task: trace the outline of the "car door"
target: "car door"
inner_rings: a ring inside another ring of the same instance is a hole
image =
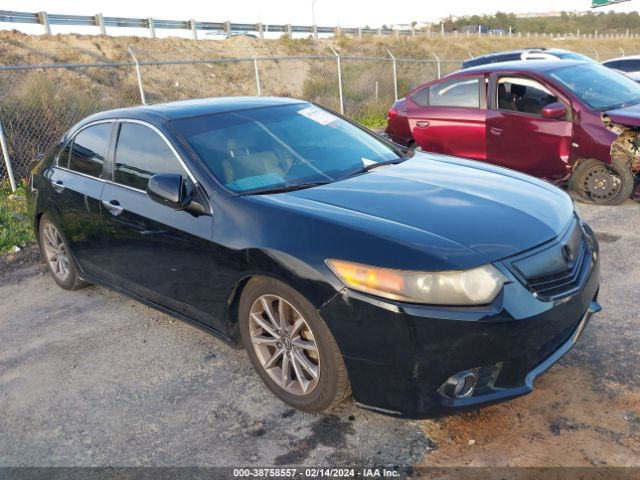
[[[104,187],[104,166],[109,150],[113,127],[113,121],[103,121],[84,127],[67,143],[58,156],[55,166],[46,173],[51,183],[52,193],[50,197],[52,201],[51,209],[57,215],[55,219],[67,240],[71,252],[83,273],[103,279],[109,274],[110,264],[104,249],[102,231],[100,198]]]
[[[486,128],[487,161],[495,164],[513,169],[542,178],[553,180],[565,178],[570,172],[570,160],[572,135],[571,107],[570,102],[562,98],[557,91],[539,81],[527,76],[515,75],[492,75],[490,107],[487,114]],[[544,106],[556,102],[564,103],[567,107],[567,115],[561,119],[542,118],[542,110]]]
[[[111,180],[105,185],[101,199],[104,211],[103,218],[106,245],[111,259],[112,278],[115,285],[146,300],[216,328],[220,322],[211,315],[214,310],[210,292],[215,287],[216,262],[211,252],[212,216],[208,214],[195,214],[188,211],[178,211],[152,200],[145,191],[149,178],[156,173],[177,173],[182,175],[184,180],[194,184],[199,203],[208,205],[206,196],[169,141],[160,131],[150,124],[128,120],[119,123],[113,159]]]
[[[427,151],[483,160],[486,155],[485,149],[486,89],[483,76],[467,76],[449,80],[445,80],[430,85],[410,95],[407,110],[410,129],[417,145]]]

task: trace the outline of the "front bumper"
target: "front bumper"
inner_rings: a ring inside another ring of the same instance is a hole
[[[414,418],[424,418],[448,413],[457,409],[501,401],[531,392],[536,378],[553,365],[576,344],[592,315],[601,309],[597,301],[599,285],[599,259],[597,252],[580,288],[568,295],[553,301],[544,301],[534,295],[521,283],[515,280],[507,284],[491,305],[476,308],[434,307],[400,304],[345,289],[321,309],[321,314],[329,326],[342,352],[349,374],[354,398],[360,406],[385,413]],[[478,371],[480,380],[472,396],[465,398],[448,398],[440,388],[454,374],[471,369]]]

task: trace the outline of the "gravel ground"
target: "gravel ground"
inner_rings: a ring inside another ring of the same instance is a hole
[[[605,310],[594,318],[577,347],[540,379],[535,392],[523,398],[470,413],[429,421],[400,420],[360,410],[349,400],[325,416],[294,412],[271,395],[254,372],[244,352],[232,349],[210,335],[102,287],[92,287],[71,293],[59,289],[39,262],[35,248],[0,258],[0,439],[0,466],[151,465],[194,466],[280,465],[291,464],[334,465],[376,464],[437,466],[543,466],[640,465],[640,405],[639,338],[640,239],[637,234],[640,205],[631,201],[620,207],[578,206],[601,240],[603,267],[600,300]]]

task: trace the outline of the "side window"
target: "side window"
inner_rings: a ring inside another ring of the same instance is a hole
[[[86,128],[80,131],[75,137],[71,146],[68,165],[68,169],[81,173],[95,177],[100,177],[107,151],[112,128],[112,123],[101,123]],[[64,149],[59,158],[60,165],[64,166],[64,157],[65,153]]]
[[[448,81],[439,84],[433,85],[429,88],[429,106],[435,106],[468,107],[473,108],[480,108],[479,83],[480,78],[465,78]]]
[[[618,66],[614,68],[617,68],[625,72],[635,72],[640,71],[640,60],[623,60],[618,62]]]
[[[428,88],[423,88],[419,90],[412,95],[411,94],[411,98],[417,105],[422,106],[428,106],[429,96],[429,88],[427,87]]]
[[[531,79],[516,77],[503,77],[498,80],[497,97],[497,105],[499,110],[511,111],[536,115],[541,115],[543,109],[547,104],[558,102],[558,98],[543,85]]]
[[[135,123],[124,122],[121,125],[115,152],[115,161],[114,182],[142,190],[146,190],[147,184],[150,177],[157,173],[175,173],[180,174],[187,179],[187,174],[171,149],[160,135],[147,126]]]

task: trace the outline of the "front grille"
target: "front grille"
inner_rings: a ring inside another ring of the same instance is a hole
[[[580,245],[578,255],[573,264],[566,270],[549,275],[540,276],[528,279],[529,288],[541,298],[546,299],[556,298],[575,289],[581,284],[582,274],[589,269],[591,262],[591,258],[585,241],[583,240]]]
[[[591,237],[584,231],[579,222],[575,219],[562,236],[550,245],[542,246],[534,250],[513,258],[507,264],[510,269],[523,284],[540,299],[546,301],[552,301],[571,294],[579,289],[590,272],[594,253],[597,249],[597,245]]]

